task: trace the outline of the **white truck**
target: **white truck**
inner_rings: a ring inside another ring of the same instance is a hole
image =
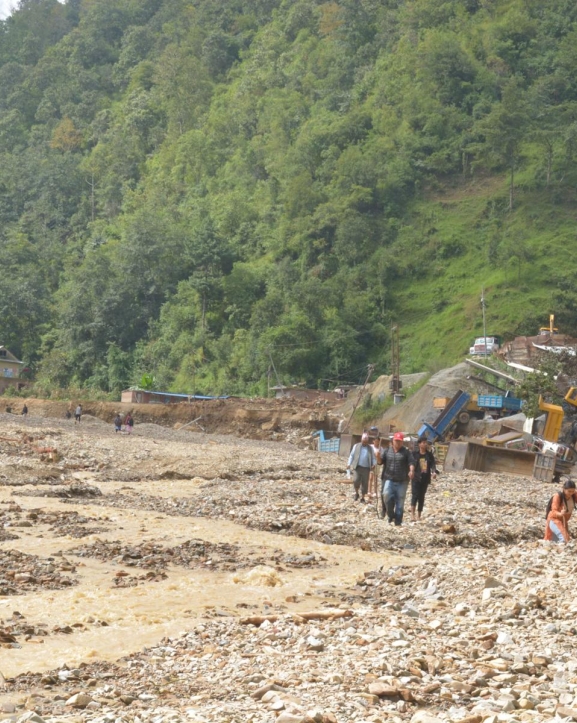
[[[496,352],[500,349],[501,341],[500,337],[492,335],[491,336],[487,335],[487,337],[482,336],[475,338],[473,345],[469,349],[469,355],[474,356],[487,356]],[[485,345],[485,339],[486,341],[486,348]]]

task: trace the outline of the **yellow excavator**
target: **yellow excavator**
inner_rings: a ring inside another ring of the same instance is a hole
[[[549,314],[549,327],[541,327],[539,330],[539,335],[552,335],[558,332],[558,327],[557,329],[554,325],[555,314]]]
[[[575,407],[577,407],[577,387],[570,387],[570,388],[564,398],[566,402],[570,404]]]
[[[557,444],[562,427],[564,416],[564,412],[562,407],[558,405],[547,403],[540,396],[539,401],[539,409],[547,414],[544,430],[541,436],[546,440]]]

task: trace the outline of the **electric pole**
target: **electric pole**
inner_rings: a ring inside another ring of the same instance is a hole
[[[482,313],[483,322],[484,344],[484,356],[486,360],[487,354],[487,346],[486,323],[486,312],[485,314],[486,304],[484,294],[484,287],[482,287],[481,301]]]
[[[367,375],[364,383],[360,393],[354,405],[353,409],[349,418],[346,424],[343,429],[343,433],[347,431],[349,427],[356,410],[362,399],[364,395],[365,390],[370,378],[374,370],[374,365],[370,363],[367,367]]]
[[[400,353],[399,330],[398,324],[391,327],[391,372],[390,389],[393,394],[398,394],[402,388],[402,382],[400,378]]]
[[[281,382],[280,378],[275,367],[271,352],[269,347],[267,350],[270,362],[270,366],[271,365],[275,375],[277,381],[277,385],[280,389],[278,390],[280,391],[282,396],[284,396],[284,387]]]

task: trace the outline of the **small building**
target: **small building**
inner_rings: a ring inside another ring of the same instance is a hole
[[[0,346],[0,377],[5,378],[18,378],[20,375],[20,371],[24,364],[23,362],[19,360],[4,346]]]
[[[27,386],[27,382],[19,379],[24,363],[16,358],[6,347],[0,345],[0,394],[2,394],[11,387],[20,390]]]
[[[121,402],[132,404],[171,404],[196,401],[201,400],[228,399],[228,396],[215,396],[193,395],[178,393],[151,391],[136,389],[128,389],[121,392]]]

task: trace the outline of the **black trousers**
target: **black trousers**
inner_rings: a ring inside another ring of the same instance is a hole
[[[420,514],[423,510],[425,497],[431,478],[423,475],[419,480],[413,479],[411,482],[411,507],[416,508]]]

